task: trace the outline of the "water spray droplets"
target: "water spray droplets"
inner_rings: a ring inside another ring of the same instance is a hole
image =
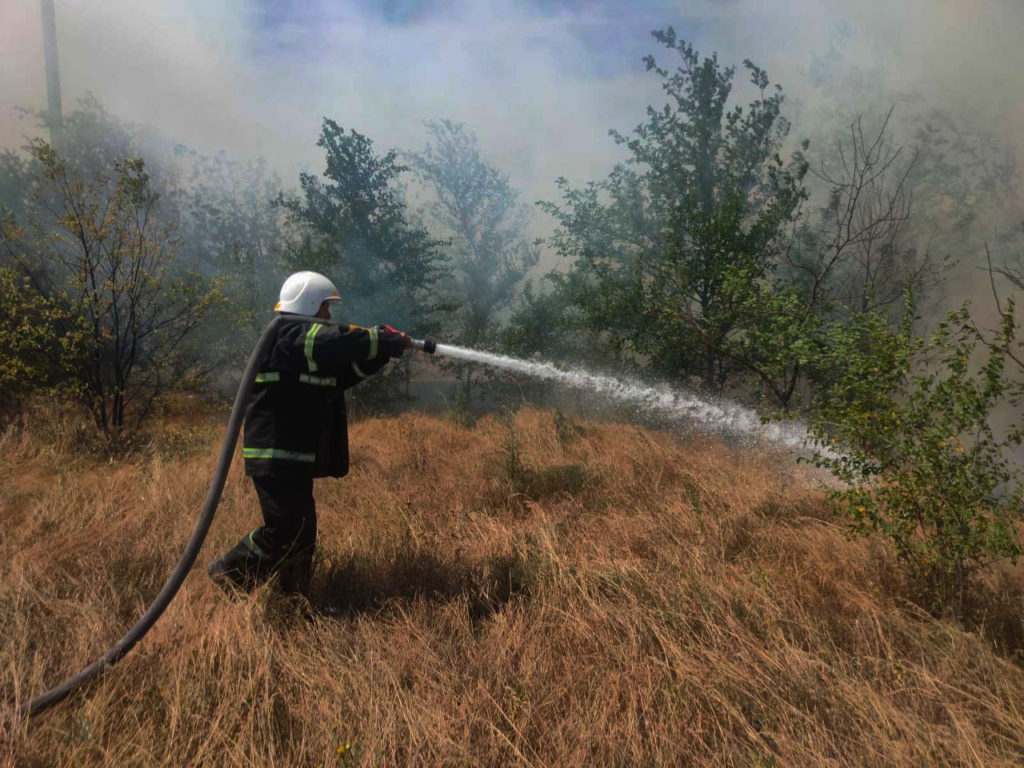
[[[551,363],[532,361],[444,344],[437,344],[435,353],[456,359],[484,364],[548,380],[557,381],[574,388],[589,390],[672,418],[689,420],[709,429],[726,434],[771,442],[802,452],[813,450],[806,428],[799,423],[777,424],[763,424],[754,410],[726,401],[712,399],[674,390],[666,386],[651,386],[635,381],[591,373],[580,368],[562,369]]]

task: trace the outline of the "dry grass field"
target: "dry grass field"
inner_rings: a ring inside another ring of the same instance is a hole
[[[1024,625],[1020,569],[993,573],[970,631],[914,608],[890,552],[882,543],[849,539],[829,514],[808,469],[784,454],[736,449],[702,438],[684,439],[627,425],[566,419],[556,412],[524,410],[511,417],[488,416],[469,426],[425,414],[358,421],[352,428],[353,473],[344,480],[317,481],[320,542],[311,602],[305,606],[265,588],[234,603],[209,583],[202,566],[258,522],[255,495],[236,461],[201,561],[161,621],[124,660],[87,689],[29,722],[1,726],[0,762],[4,766],[910,766],[1024,766],[1024,678],[1019,651]],[[200,409],[169,415],[153,447],[121,461],[102,463],[79,454],[74,426],[39,418],[33,429],[11,429],[0,441],[0,689],[3,708],[33,697],[92,661],[138,617],[176,563],[205,495],[226,415]]]

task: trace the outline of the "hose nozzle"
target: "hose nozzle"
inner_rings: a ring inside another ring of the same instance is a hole
[[[421,350],[428,354],[434,354],[436,350],[436,342],[432,340],[423,340],[413,339],[413,349]]]

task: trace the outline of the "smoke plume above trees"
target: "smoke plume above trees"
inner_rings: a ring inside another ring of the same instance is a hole
[[[555,199],[554,178],[563,175],[578,183],[604,175],[624,154],[606,138],[609,128],[629,132],[659,95],[657,85],[644,75],[641,57],[650,51],[648,31],[670,25],[703,52],[718,51],[723,61],[754,60],[786,87],[793,138],[825,139],[818,126],[844,118],[844,110],[884,111],[898,100],[914,112],[941,105],[961,120],[974,119],[1021,160],[1024,110],[1017,97],[1024,53],[1018,42],[1024,27],[1024,12],[1014,0],[957,0],[782,2],[571,2],[506,0],[484,3],[397,2],[389,3],[162,2],[141,4],[117,0],[105,3],[57,2],[57,21],[66,105],[90,91],[112,112],[211,156],[222,150],[243,161],[263,157],[284,180],[316,167],[315,139],[324,115],[373,137],[380,147],[419,148],[427,138],[422,121],[445,117],[468,125],[479,137],[482,153],[522,191],[524,200]],[[13,0],[5,5],[0,42],[0,142],[7,147],[31,131],[15,107],[41,108],[45,92],[37,2]],[[550,223],[538,219],[537,230],[550,230]]]

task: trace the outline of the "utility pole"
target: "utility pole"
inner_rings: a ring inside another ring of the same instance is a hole
[[[62,113],[60,79],[56,34],[55,12],[53,0],[41,0],[41,11],[46,73],[47,79],[47,123],[50,130],[51,143],[55,146],[59,144],[62,125]]]

